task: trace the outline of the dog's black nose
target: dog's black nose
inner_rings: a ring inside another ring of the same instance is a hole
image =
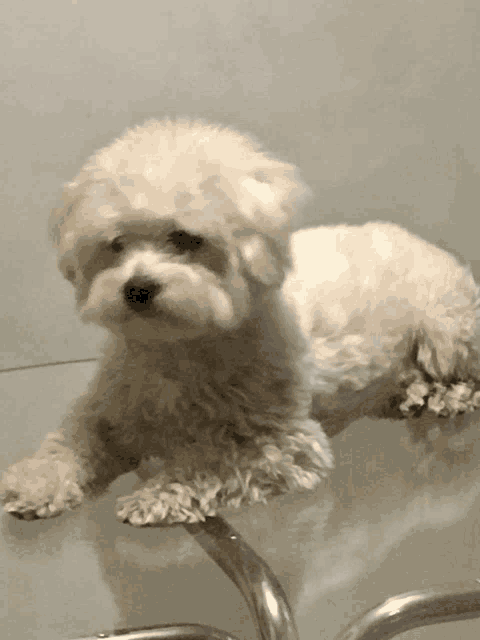
[[[140,312],[151,308],[154,299],[161,289],[160,285],[147,278],[135,277],[129,280],[124,286],[123,291],[125,300],[130,309]]]

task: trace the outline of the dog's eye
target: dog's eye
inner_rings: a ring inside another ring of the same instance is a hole
[[[111,242],[110,247],[114,253],[120,253],[125,247],[125,238],[121,236],[120,236],[116,238]]]
[[[191,252],[198,250],[202,246],[204,242],[203,238],[196,236],[191,235],[184,231],[176,231],[169,234],[168,239],[169,244],[173,245],[177,250],[183,253],[188,251]]]

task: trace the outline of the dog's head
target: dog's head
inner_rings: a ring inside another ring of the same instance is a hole
[[[73,182],[65,186],[64,206],[51,212],[51,235],[59,253],[59,268],[75,287],[79,310],[83,318],[113,330],[170,339],[200,335],[212,328],[227,330],[237,327],[250,312],[255,296],[268,288],[281,286],[289,266],[288,241],[292,217],[310,192],[298,177],[296,167],[278,161],[261,152],[257,144],[236,132],[197,122],[152,121],[132,130],[90,159]]]

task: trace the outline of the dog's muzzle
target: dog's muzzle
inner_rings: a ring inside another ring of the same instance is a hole
[[[132,310],[139,313],[152,310],[155,296],[160,292],[162,287],[158,284],[149,279],[140,277],[133,277],[124,286],[123,293],[126,304]]]

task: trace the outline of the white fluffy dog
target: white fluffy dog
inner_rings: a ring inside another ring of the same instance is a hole
[[[52,215],[53,234],[59,253],[59,267],[74,286],[81,318],[107,328],[111,336],[88,394],[78,400],[59,431],[49,434],[37,454],[11,466],[2,479],[5,510],[25,519],[53,517],[103,492],[120,473],[154,466],[156,470],[133,495],[119,500],[117,517],[138,526],[163,522],[195,522],[215,513],[219,506],[256,502],[288,490],[313,488],[334,464],[327,439],[316,418],[321,418],[328,427],[339,428],[361,413],[382,417],[415,414],[423,407],[436,416],[469,410],[480,404],[476,353],[471,343],[476,327],[479,294],[470,272],[449,255],[392,224],[371,223],[361,227],[328,227],[291,233],[292,218],[309,193],[294,167],[263,153],[257,143],[233,131],[198,122],[164,120],[132,129],[92,158],[65,191],[65,206]]]

